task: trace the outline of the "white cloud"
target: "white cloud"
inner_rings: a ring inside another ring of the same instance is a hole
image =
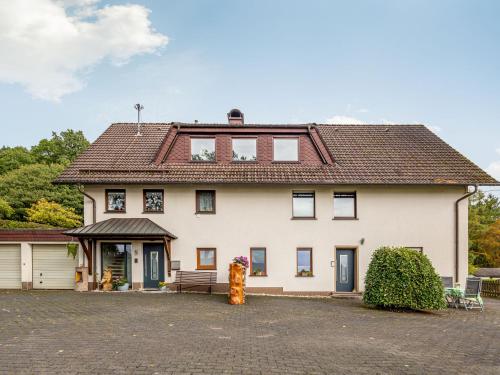
[[[438,126],[434,126],[426,125],[427,128],[436,134],[441,132],[442,130],[442,128]]]
[[[13,84],[22,84],[33,96],[44,99],[58,101],[62,96],[82,89],[85,84],[83,75],[91,70],[93,66],[106,59],[117,65],[123,64],[136,55],[155,52],[168,43],[168,38],[154,30],[149,19],[149,10],[142,6],[133,4],[98,7],[99,0],[15,0],[0,3],[0,48],[3,52],[0,61],[0,81]]]
[[[340,115],[336,115],[326,120],[326,123],[331,124],[357,124],[355,125],[365,124],[365,122],[361,120],[352,117]]]
[[[486,170],[489,174],[499,181],[500,181],[500,161],[495,161],[491,163],[490,163]]]

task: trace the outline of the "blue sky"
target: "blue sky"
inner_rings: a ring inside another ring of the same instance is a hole
[[[36,35],[37,55],[17,49],[19,42],[15,43],[11,61],[0,65],[0,99],[3,104],[1,144],[30,146],[51,132],[70,128],[83,130],[89,139],[94,140],[111,122],[135,121],[134,103],[140,102],[144,105],[143,120],[149,122],[189,121],[226,122],[225,113],[234,106],[244,111],[246,122],[326,122],[329,118],[344,122],[348,118],[367,123],[423,123],[433,128],[437,134],[483,168],[500,177],[500,1],[280,1],[138,0],[120,1],[68,0],[62,12],[42,18],[51,19],[66,16],[78,17],[87,24],[97,23],[102,26],[89,39],[79,33],[75,42],[64,44],[57,38],[72,32],[50,27],[53,34]],[[6,26],[25,30],[22,18],[37,19],[32,13],[48,11],[31,8],[0,11],[0,17],[17,20]],[[9,30],[0,26],[0,48],[11,52],[13,45],[2,45],[2,34]],[[99,23],[105,5],[109,5],[106,22]],[[118,12],[120,4],[127,4],[129,13]],[[136,17],[129,28],[127,17]],[[65,70],[62,79],[57,69]],[[130,9],[132,3],[143,6]]]

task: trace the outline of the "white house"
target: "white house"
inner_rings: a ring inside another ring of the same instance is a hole
[[[285,125],[245,124],[241,111],[231,110],[226,124],[173,123],[113,124],[57,179],[57,183],[81,185],[85,194],[84,227],[69,231],[84,244],[79,263],[88,265],[94,282],[100,278],[105,268],[111,268],[115,276],[127,277],[133,289],[156,288],[159,280],[173,281],[176,270],[213,270],[217,272],[218,290],[227,290],[228,266],[234,256],[246,255],[251,263],[247,285],[249,291],[294,294],[328,294],[334,292],[358,292],[363,290],[365,274],[373,251],[382,245],[402,245],[421,251],[429,257],[439,274],[464,284],[467,270],[467,196],[479,185],[494,185],[499,183],[422,125],[331,125],[319,124]]]

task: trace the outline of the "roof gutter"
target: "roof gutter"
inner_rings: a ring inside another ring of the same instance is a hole
[[[94,198],[86,193],[82,188],[83,187],[79,186],[78,187],[79,192],[83,194],[83,195],[91,200],[92,204],[93,216],[93,220],[91,224],[95,224],[96,222],[96,202]]]
[[[457,199],[455,203],[455,282],[458,282],[459,276],[459,244],[460,246],[459,239],[459,203],[463,200],[470,197],[478,191],[478,185],[473,185],[474,190],[471,192],[469,192]]]

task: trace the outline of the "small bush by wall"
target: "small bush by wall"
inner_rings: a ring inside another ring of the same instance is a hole
[[[385,308],[424,310],[444,309],[446,305],[443,294],[444,292],[441,280],[435,271],[427,256],[414,250],[401,247],[383,247],[376,250],[373,255],[367,273],[365,283],[365,291],[362,300],[367,304]]]

